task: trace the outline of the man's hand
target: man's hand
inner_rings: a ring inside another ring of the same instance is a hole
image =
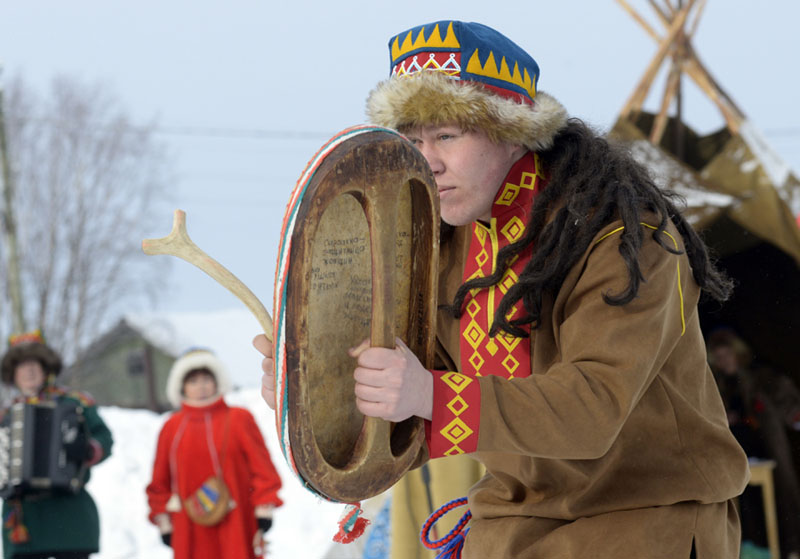
[[[253,346],[264,356],[261,367],[263,372],[262,379],[261,393],[262,397],[268,406],[274,410],[276,406],[275,381],[275,376],[272,344],[263,333],[253,339]]]
[[[401,421],[412,416],[418,416],[430,420],[432,416],[433,398],[433,378],[430,372],[424,368],[410,349],[398,338],[394,349],[370,347],[368,339],[349,351],[350,355],[358,359],[358,365],[354,372],[356,403],[358,408],[363,414],[395,422]]]

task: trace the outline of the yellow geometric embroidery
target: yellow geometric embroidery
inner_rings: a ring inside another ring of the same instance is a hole
[[[456,372],[449,372],[441,376],[442,380],[453,390],[457,393],[459,393],[468,385],[473,382],[473,379]]]
[[[535,187],[536,178],[537,174],[535,173],[523,172],[521,178],[519,186],[526,189],[533,190]]]
[[[512,287],[517,283],[518,277],[516,273],[510,268],[508,268],[500,282],[498,283],[498,287],[504,295]]]
[[[501,205],[510,206],[517,197],[519,193],[520,186],[509,182],[505,184],[503,190],[499,197],[495,203]]]
[[[466,68],[466,72],[499,80],[517,85],[523,89],[533,98],[536,96],[535,85],[526,67],[520,72],[519,65],[515,61],[513,72],[509,69],[509,67],[504,56],[501,60],[499,69],[492,51],[483,65],[481,64],[477,48],[470,58]]]
[[[464,410],[468,408],[468,405],[464,399],[460,396],[456,396],[456,397],[448,403],[446,407],[456,416],[460,415]]]
[[[481,368],[485,361],[478,351],[476,350],[471,356],[468,361],[473,367],[477,374],[479,374]]]
[[[446,426],[440,431],[443,436],[456,446],[458,444],[474,433],[472,429],[458,417],[456,417]]]
[[[440,29],[437,23],[427,39],[425,37],[425,27],[421,28],[415,41],[410,30],[400,45],[400,35],[396,36],[392,46],[392,60],[394,61],[406,54],[417,49],[445,48],[456,49],[460,49],[460,44],[457,39],[453,30],[453,25],[451,21],[448,26],[445,38],[441,39]]]
[[[485,275],[481,269],[479,268],[467,279],[469,280],[477,278],[481,278],[485,276]],[[480,288],[475,288],[469,291],[472,297],[476,297],[475,296],[480,290]]]
[[[475,229],[475,234],[478,240],[482,246],[485,245],[486,237],[488,233],[488,229],[480,223],[477,223]]]
[[[488,253],[485,248],[476,256],[476,261],[479,265],[482,268],[484,264],[488,261],[489,257]]]
[[[507,314],[506,317],[509,320],[513,318],[518,312],[518,304],[515,304]]]
[[[471,299],[467,305],[466,310],[469,315],[474,318],[476,314],[480,311],[480,305],[475,299]]]
[[[496,343],[493,338],[490,338],[486,345],[486,348],[488,352],[489,352],[491,356],[494,356],[498,350],[498,347]]]
[[[474,379],[456,372],[449,372],[439,377],[457,394],[446,406],[452,413],[456,417],[442,429],[440,431],[444,438],[451,442],[454,446],[444,453],[445,455],[462,454],[465,452],[457,446],[475,432],[463,421],[458,417],[470,406],[459,394],[468,386],[472,383]]]
[[[519,185],[509,182],[505,183],[503,190],[495,203],[499,205],[509,206],[515,201],[519,194],[521,188],[530,190],[534,190],[536,186],[536,179],[538,175],[538,171],[534,173],[526,172],[522,173]]]
[[[514,216],[506,224],[501,230],[501,232],[510,242],[514,242],[520,238],[523,234],[525,229],[524,223],[518,217]]]
[[[509,353],[513,352],[517,345],[521,342],[522,338],[512,336],[507,333],[502,333],[495,337],[500,343]]]
[[[509,373],[509,378],[512,378],[515,372],[519,365],[518,359],[517,361],[511,353],[502,361],[502,364]]]
[[[477,269],[468,279],[480,278],[485,276],[483,275],[485,275],[481,269]]]
[[[475,320],[471,320],[463,335],[473,349],[477,349],[481,342],[486,337],[486,333]]]

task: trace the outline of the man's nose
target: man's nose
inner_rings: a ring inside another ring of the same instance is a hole
[[[437,150],[429,145],[423,145],[420,150],[431,168],[435,176],[440,175],[444,170],[444,163]]]

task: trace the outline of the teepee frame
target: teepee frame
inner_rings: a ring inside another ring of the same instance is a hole
[[[761,133],[711,75],[691,45],[707,0],[647,0],[655,14],[656,30],[625,0],[615,0],[657,43],[656,52],[622,109],[617,121],[609,132],[609,138],[626,145],[633,156],[650,170],[652,179],[659,187],[681,195],[686,202],[683,215],[701,234],[717,260],[738,284],[733,297],[724,305],[700,306],[698,315],[705,330],[722,324],[735,328],[767,364],[789,373],[800,383],[796,365],[800,358],[800,346],[795,342],[800,309],[796,286],[800,284],[800,180],[772,149]],[[681,81],[684,75],[691,79],[720,111],[725,128],[701,135],[681,120]],[[655,78],[666,65],[667,75],[658,112],[642,108]],[[674,104],[675,114],[667,115]],[[777,556],[773,537],[773,557]]]
[[[719,109],[728,127],[733,134],[738,133],[741,125],[746,119],[745,115],[711,75],[692,47],[691,43],[707,0],[687,0],[684,6],[681,0],[674,6],[674,0],[648,0],[666,33],[661,35],[625,0],[616,0],[644,29],[658,44],[659,48],[620,113],[621,118],[633,119],[638,115],[660,69],[666,63],[670,64],[670,70],[662,97],[661,105],[650,134],[650,141],[657,146],[661,140],[668,120],[668,111],[674,99],[678,102],[678,120],[680,120],[680,86],[683,73],[691,78]]]

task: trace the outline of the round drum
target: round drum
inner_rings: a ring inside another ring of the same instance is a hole
[[[372,346],[394,347],[395,336],[401,338],[427,367],[432,367],[434,346],[439,232],[438,197],[433,176],[423,156],[409,141],[390,129],[366,126],[346,129],[327,143],[314,157],[296,185],[285,216],[275,291],[275,348],[277,395],[277,415],[284,453],[293,469],[311,489],[329,499],[351,503],[379,494],[393,485],[414,463],[424,439],[423,421],[415,416],[397,424],[363,416],[355,406],[353,371],[357,363],[346,351],[369,337]]]

